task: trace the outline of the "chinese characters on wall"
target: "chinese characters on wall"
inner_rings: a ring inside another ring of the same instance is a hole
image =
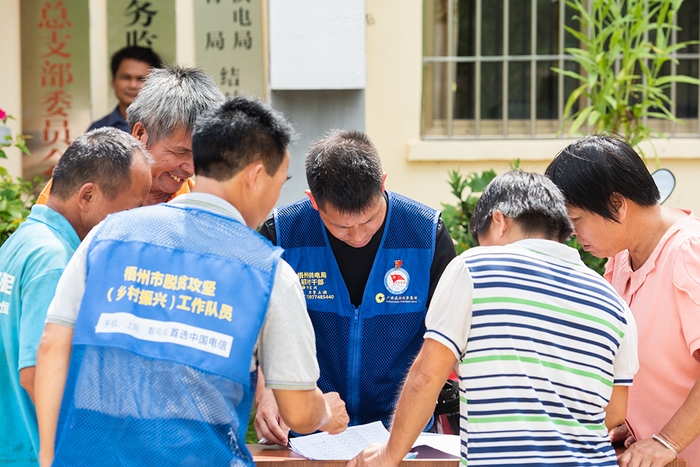
[[[108,57],[120,49],[127,46],[137,46],[151,48],[159,54],[164,61],[174,63],[176,58],[175,15],[175,0],[107,0],[108,22]]]
[[[153,48],[153,42],[157,40],[158,36],[150,28],[153,22],[153,19],[159,12],[153,8],[150,2],[133,0],[129,2],[123,13],[127,17],[126,46],[139,46]]]
[[[53,167],[72,140],[89,126],[89,73],[88,0],[62,0],[64,1],[23,2],[21,6],[22,27],[23,131],[31,136],[28,146],[32,154],[23,158],[23,170],[25,178],[37,176],[49,177]]]
[[[228,97],[241,93],[265,98],[265,89],[262,32],[262,9],[261,0],[195,0],[195,45],[197,65],[205,69]]]
[[[176,63],[175,0],[107,0],[108,28],[107,34],[108,44],[107,60],[104,65],[105,69],[109,69],[111,56],[120,49],[127,46],[137,46],[151,48],[167,63]],[[110,91],[109,102],[111,109],[118,103]],[[112,79],[111,72],[108,76],[110,83]]]

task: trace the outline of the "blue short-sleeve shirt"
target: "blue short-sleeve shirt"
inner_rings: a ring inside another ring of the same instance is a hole
[[[24,368],[35,366],[36,352],[43,329],[48,307],[53,297],[60,276],[81,240],[69,222],[59,213],[44,205],[34,205],[30,215],[0,248],[0,329],[1,333],[0,356],[0,421],[0,464],[14,466],[38,466],[39,437],[34,405],[26,391],[20,386],[19,371]]]

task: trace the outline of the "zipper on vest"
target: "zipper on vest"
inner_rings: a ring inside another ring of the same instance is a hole
[[[359,394],[360,390],[359,386],[360,380],[360,359],[362,336],[361,327],[359,324],[359,308],[354,306],[354,319],[349,342],[350,347],[349,351],[348,374],[348,401],[346,401],[348,406],[348,412],[356,417],[351,417],[350,424],[359,424]]]

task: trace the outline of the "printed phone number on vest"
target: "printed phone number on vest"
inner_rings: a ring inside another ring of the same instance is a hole
[[[319,299],[320,300],[331,300],[335,298],[333,294],[328,294],[327,290],[319,290],[318,287],[325,285],[325,281],[327,277],[327,271],[306,271],[297,273],[304,293],[307,300]]]

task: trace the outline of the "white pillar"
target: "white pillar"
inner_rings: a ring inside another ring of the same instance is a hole
[[[0,0],[0,32],[0,84],[0,108],[13,116],[16,120],[8,120],[6,125],[10,127],[13,135],[21,132],[22,109],[21,92],[20,4],[20,0]],[[14,176],[21,176],[22,170],[21,152],[15,147],[4,149],[9,159],[0,159],[0,165],[6,168]]]

